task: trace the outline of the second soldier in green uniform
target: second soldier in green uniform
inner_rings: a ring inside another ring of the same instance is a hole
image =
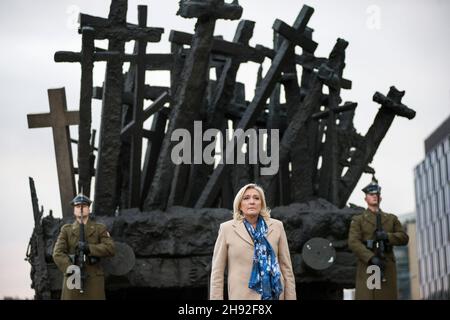
[[[381,199],[381,188],[373,177],[372,182],[362,190],[365,194],[365,200],[367,204],[367,208],[362,214],[354,216],[351,223],[349,232],[348,241],[349,248],[353,251],[357,258],[356,287],[355,298],[358,300],[393,300],[397,299],[397,280],[395,258],[392,248],[394,246],[407,245],[409,238],[403,229],[396,215],[380,211],[379,206]],[[381,272],[380,283],[380,288],[374,288],[368,285],[368,279],[374,274],[367,268],[373,265],[378,266]],[[379,221],[381,225],[377,227],[377,214],[379,214]]]

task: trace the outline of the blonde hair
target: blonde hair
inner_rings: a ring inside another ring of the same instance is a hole
[[[267,207],[264,192],[262,188],[256,184],[252,183],[251,183],[242,187],[237,193],[234,199],[233,206],[233,216],[234,220],[242,220],[244,216],[240,209],[240,205],[245,192],[249,189],[255,189],[260,194],[261,200],[261,210],[259,214],[267,221],[270,217],[270,209]]]

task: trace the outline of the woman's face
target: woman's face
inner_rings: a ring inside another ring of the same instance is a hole
[[[250,188],[248,188],[245,192],[241,201],[240,205],[240,209],[243,213],[244,217],[250,217],[259,215],[262,205],[261,197],[259,193],[256,189]]]

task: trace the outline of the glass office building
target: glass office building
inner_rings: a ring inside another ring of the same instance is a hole
[[[444,123],[435,130],[425,142],[425,159],[414,170],[416,208],[417,240],[419,264],[419,278],[422,299],[450,299],[450,116]]]
[[[394,252],[396,260],[397,274],[397,278],[398,300],[410,300],[411,296],[410,275],[409,269],[409,265],[408,246],[394,246]]]
[[[417,264],[417,260],[416,255],[411,255],[412,250],[416,251],[416,237],[411,232],[415,233],[416,223],[415,225],[416,213],[410,213],[397,216],[409,238],[409,242],[407,246],[394,246],[393,248],[396,259],[397,277],[398,299],[401,300],[409,300],[415,298],[419,294],[412,291],[418,286],[413,277],[417,269],[412,267],[413,264]]]

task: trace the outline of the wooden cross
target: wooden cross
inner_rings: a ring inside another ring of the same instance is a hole
[[[271,190],[265,190],[267,196],[266,200],[267,204],[271,206],[288,204],[291,197],[291,192],[290,183],[294,178],[290,179],[289,166],[289,162],[279,163],[279,170],[277,177],[278,183],[272,185]],[[280,103],[281,89],[282,82],[278,82],[270,97],[270,101],[268,106],[267,129],[276,129],[280,130],[281,136],[286,128],[286,121],[283,121],[281,116],[282,104]],[[283,40],[275,30],[273,36],[273,46],[274,50],[270,49],[265,50],[267,55],[272,59],[275,55],[275,51],[278,50]],[[291,59],[289,59],[289,65],[292,65],[292,55],[295,54],[295,50],[291,49],[288,55],[291,55]],[[271,136],[270,130],[268,132],[268,142]],[[268,144],[268,151],[270,151],[270,144]],[[305,28],[305,33],[309,29]]]
[[[30,114],[27,115],[29,128],[38,128],[51,127],[53,132],[53,136],[57,169],[61,203],[63,218],[70,218],[73,214],[73,209],[70,203],[76,193],[73,164],[69,125],[79,125],[79,111],[67,111],[65,88],[59,88],[57,89],[48,89],[48,93],[50,109],[50,113]]]
[[[102,113],[101,118],[99,151],[97,159],[94,210],[98,215],[113,215],[118,204],[117,198],[120,152],[122,144],[121,139],[122,104],[123,78],[122,70],[123,62],[127,60],[134,61],[138,58],[134,55],[124,55],[124,44],[128,41],[138,39],[149,42],[159,42],[164,29],[138,26],[126,23],[127,5],[127,0],[112,0],[108,19],[99,18],[80,14],[80,30],[86,27],[93,27],[95,39],[109,39],[108,50],[105,52],[99,52],[93,55],[107,60],[106,72],[103,93]]]
[[[410,120],[415,117],[416,112],[405,105],[401,101],[406,91],[399,91],[393,85],[386,96],[378,92],[374,93],[373,100],[381,105],[373,123],[364,137],[364,141],[360,148],[356,148],[354,155],[352,157],[348,170],[340,181],[339,192],[339,207],[343,207],[346,203],[359,180],[362,174],[367,170],[367,166],[372,160],[382,140],[385,136],[396,116],[405,117]]]
[[[318,196],[327,200],[336,205],[340,204],[339,203],[338,187],[341,174],[338,170],[339,160],[339,154],[338,135],[336,122],[339,111],[341,84],[342,74],[345,67],[345,50],[339,55],[330,56],[330,62],[334,62],[334,67],[318,69],[326,72],[325,77],[322,73],[323,82],[329,87],[328,104],[328,110],[326,138],[323,150],[322,159],[322,165],[320,171],[320,179],[319,183]],[[319,71],[319,77],[321,76]]]
[[[228,57],[233,57],[235,61],[246,62],[251,61],[257,63],[262,63],[265,57],[264,52],[255,48],[253,48],[248,45],[248,41],[239,41],[236,37],[232,42],[216,38],[215,38],[212,43],[211,53],[216,54],[224,55]],[[172,30],[170,34],[169,39],[172,43],[176,43],[180,45],[190,45],[192,41],[194,35],[189,33]],[[241,20],[245,22],[245,27],[242,25],[237,28],[250,28],[249,25],[251,23],[255,23],[248,20]],[[241,33],[241,31],[237,31],[237,35]]]
[[[146,50],[147,42],[143,39],[137,39],[137,61],[135,65],[136,70],[134,88],[133,123],[136,128],[131,136],[130,183],[130,195],[128,207],[137,207],[140,205],[141,171],[142,138],[143,137],[142,132],[144,119],[143,114],[144,93],[145,85],[145,62],[144,57]],[[147,21],[147,7],[140,5],[138,8],[138,21],[139,27],[143,28],[146,27]]]

